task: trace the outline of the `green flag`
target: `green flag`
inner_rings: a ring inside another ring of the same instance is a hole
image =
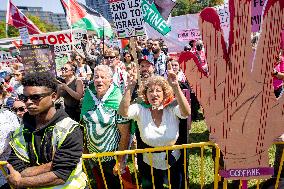
[[[156,30],[163,35],[165,35],[172,30],[171,29],[169,26],[167,26],[166,22],[162,16],[161,15],[154,3],[151,3],[151,4],[146,0],[142,0],[142,10],[144,18],[144,21],[154,28]]]

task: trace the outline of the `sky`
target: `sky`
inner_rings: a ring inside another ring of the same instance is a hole
[[[50,11],[56,13],[63,13],[63,9],[61,5],[60,0],[12,0],[12,3],[17,6],[28,6],[43,7],[43,10],[46,11]],[[0,0],[0,10],[6,10],[7,6],[7,4],[8,0]],[[77,1],[82,3],[85,4],[85,0],[77,0]],[[66,2],[68,1],[66,0],[65,0]]]

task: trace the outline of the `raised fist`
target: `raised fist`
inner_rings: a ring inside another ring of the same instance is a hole
[[[206,51],[206,55],[209,69],[209,75],[205,76],[200,70],[197,59],[189,51],[182,54],[179,61],[184,71],[204,110],[205,120],[210,131],[212,137],[219,146],[224,156],[225,168],[227,170],[235,169],[264,168],[268,167],[268,149],[273,143],[274,139],[278,137],[284,133],[284,98],[278,99],[274,96],[271,73],[280,48],[280,37],[281,29],[284,28],[284,0],[268,0],[263,16],[262,29],[255,56],[253,63],[251,60],[252,53],[251,38],[251,0],[229,0],[230,12],[230,30],[228,48],[225,42],[218,15],[213,8],[206,8],[200,14],[199,25]],[[249,178],[266,178],[259,175],[254,175]]]

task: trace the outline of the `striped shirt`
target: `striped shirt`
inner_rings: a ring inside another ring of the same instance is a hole
[[[87,146],[90,153],[112,152],[118,150],[120,139],[120,133],[117,124],[124,124],[129,122],[129,120],[118,115],[116,110],[110,107],[105,106],[103,99],[108,98],[104,96],[102,100],[94,99],[96,102],[93,109],[89,110],[83,115],[83,119],[85,123]],[[109,161],[115,158],[111,157],[105,157],[100,160],[105,161]],[[119,104],[121,98],[119,98],[117,103]],[[107,91],[107,95],[111,96],[111,92],[110,95]],[[116,90],[120,90],[117,87]]]

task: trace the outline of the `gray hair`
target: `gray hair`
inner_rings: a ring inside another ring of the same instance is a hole
[[[109,77],[110,78],[112,78],[113,74],[112,69],[107,65],[99,65],[95,67],[94,70],[94,76],[95,76],[97,71],[102,71],[106,73]]]

